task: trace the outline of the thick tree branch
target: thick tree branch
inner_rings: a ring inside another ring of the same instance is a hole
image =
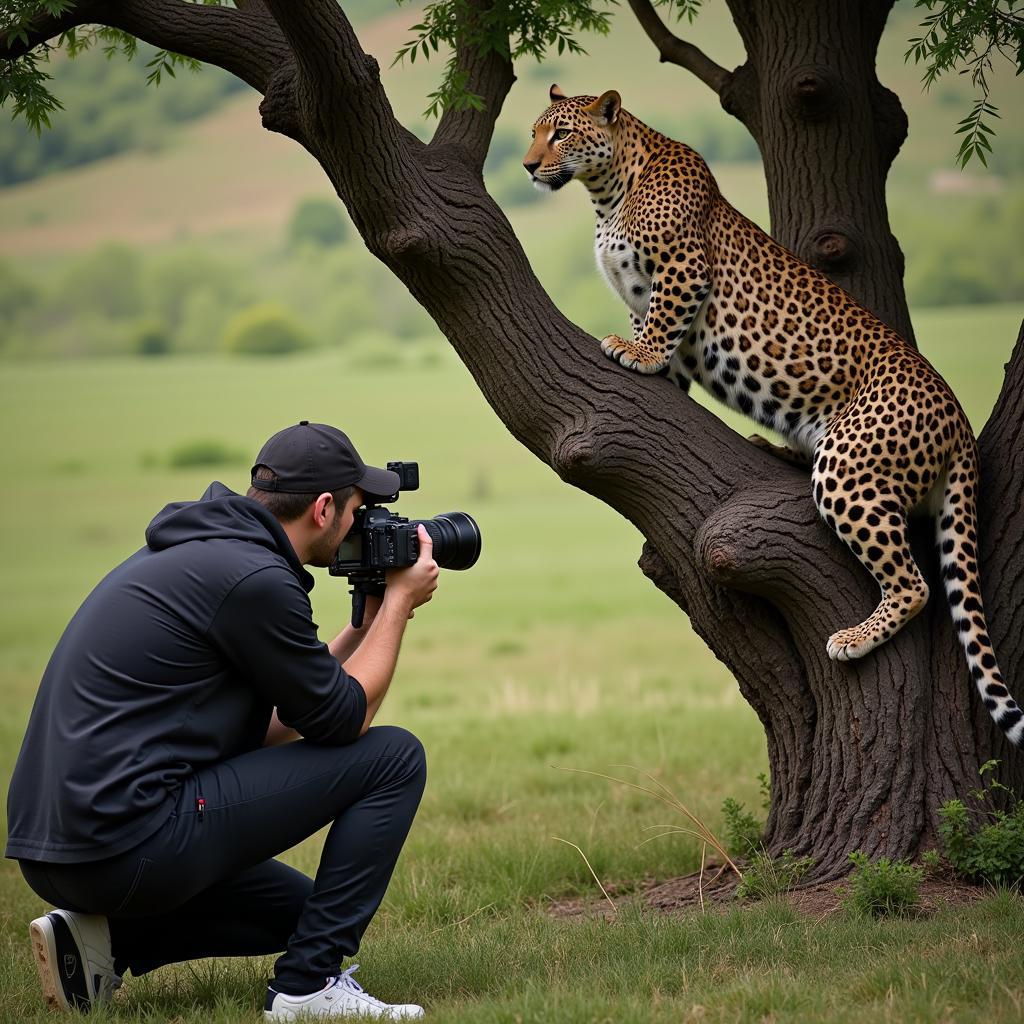
[[[322,89],[330,91],[332,86],[340,85],[358,87],[372,81],[375,76],[371,63],[375,65],[362,50],[346,17],[336,0],[304,0],[300,4],[289,0],[265,0],[266,5],[294,52],[297,67],[302,75],[312,81],[317,81]]]
[[[246,10],[198,5],[175,0],[98,0],[76,4],[57,18],[39,20],[29,33],[29,45],[14,40],[4,53],[0,43],[0,55],[13,58],[23,55],[33,48],[69,29],[86,24],[99,24],[122,30],[148,43],[225,69],[261,92],[265,91],[272,73],[292,57],[283,36],[266,13],[254,5]]]
[[[511,59],[494,49],[482,54],[479,46],[470,41],[476,34],[474,24],[460,26],[462,37],[455,50],[458,71],[466,75],[466,89],[483,98],[484,106],[482,110],[449,107],[444,110],[430,145],[438,146],[455,144],[463,147],[472,166],[481,171],[484,164],[495,124],[506,96],[515,80]],[[492,0],[474,0],[471,7],[474,17],[482,16],[493,4]]]
[[[669,30],[655,10],[650,0],[629,0],[630,7],[645,32],[658,50],[660,62],[675,64],[689,71],[720,96],[731,76],[729,71],[715,62],[696,46],[682,39]]]
[[[294,53],[294,71],[288,67],[278,77],[268,95],[262,109],[265,127],[295,137],[323,162],[327,153],[348,163],[365,163],[367,153],[389,153],[391,159],[402,159],[423,145],[397,122],[381,82],[378,62],[364,52],[348,19],[335,0],[263,0]]]

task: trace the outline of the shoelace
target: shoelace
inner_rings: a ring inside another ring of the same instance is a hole
[[[364,999],[374,1005],[381,1008],[385,1008],[389,1005],[369,994],[352,976],[359,968],[359,964],[354,964],[335,979],[335,986],[346,990],[354,994],[360,995]]]

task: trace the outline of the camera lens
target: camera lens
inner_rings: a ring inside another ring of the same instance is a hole
[[[413,523],[422,524],[432,538],[434,559],[440,567],[457,570],[463,570],[472,567],[478,559],[481,552],[482,538],[478,525],[470,515],[457,511],[438,515],[432,519],[414,520]]]

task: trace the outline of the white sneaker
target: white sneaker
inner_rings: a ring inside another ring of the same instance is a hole
[[[346,1017],[353,1018],[377,1018],[387,1020],[423,1018],[424,1008],[414,1004],[387,1004],[369,995],[352,977],[359,965],[353,965],[338,978],[329,978],[324,989],[302,996],[293,996],[278,992],[269,987],[264,1015],[267,1020],[290,1021],[300,1020],[308,1017],[315,1018]]]
[[[30,922],[29,931],[31,945],[45,999],[53,1008],[87,1010],[92,1006],[109,1002],[123,981],[114,971],[108,922],[105,916],[79,914],[62,910],[55,910]]]

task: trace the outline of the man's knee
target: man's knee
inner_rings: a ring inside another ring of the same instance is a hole
[[[405,768],[404,774],[423,783],[426,777],[426,754],[422,743],[412,732],[397,726],[376,726],[371,728],[359,742],[374,746],[380,756],[393,758]]]

